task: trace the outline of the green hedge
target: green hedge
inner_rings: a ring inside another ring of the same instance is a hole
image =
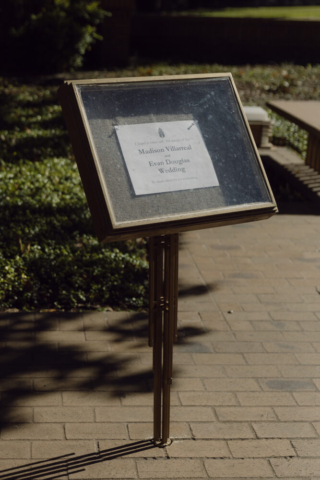
[[[83,65],[84,55],[96,41],[102,38],[97,32],[97,27],[107,13],[99,7],[99,1],[87,0],[10,0],[10,4],[4,8],[3,28],[7,29],[7,35],[10,40],[8,44],[7,63],[9,68],[30,71],[46,72],[51,71],[67,71],[79,68]]]
[[[6,83],[2,81],[4,105],[1,109],[0,196],[0,308],[43,309],[97,308],[108,305],[115,307],[137,309],[147,305],[147,277],[146,246],[144,240],[101,245],[97,242],[76,165],[72,155],[60,108],[57,104],[56,89]]]
[[[148,269],[146,243],[145,239],[102,245],[98,244],[74,159],[58,101],[55,87],[19,83],[16,79],[0,79],[0,298],[0,309],[16,308],[25,310],[42,309],[89,309],[109,306],[124,309],[137,309],[146,308],[148,304]],[[235,67],[216,65],[188,65],[148,64],[115,71],[89,73],[89,77],[144,76],[231,71],[244,104],[252,104],[265,106],[265,101],[278,98],[289,99],[319,99],[320,93],[319,81],[320,66],[296,67],[292,65]],[[293,147],[303,155],[306,144],[306,134],[279,117],[273,116],[275,127],[273,141]]]

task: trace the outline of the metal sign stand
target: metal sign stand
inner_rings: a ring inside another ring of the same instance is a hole
[[[177,339],[177,315],[178,293],[178,258],[179,234],[150,237],[149,244],[149,277],[150,292],[149,303],[149,346],[153,348],[154,397],[154,442],[163,446],[170,443],[170,390],[172,382],[173,356],[173,344]]]

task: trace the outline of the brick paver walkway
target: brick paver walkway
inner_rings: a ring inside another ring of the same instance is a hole
[[[1,400],[0,479],[105,479],[109,478],[178,479],[190,478],[233,479],[320,479],[320,264],[320,217],[313,215],[279,215],[267,221],[189,233],[181,236],[179,321],[181,336],[174,355],[175,372],[172,396],[172,445],[164,449],[153,447],[149,440],[152,435],[152,394],[151,351],[147,346],[147,323],[145,315],[112,312],[60,315],[49,313],[32,315],[14,314],[1,315]]]

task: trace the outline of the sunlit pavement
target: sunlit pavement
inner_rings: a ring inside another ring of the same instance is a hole
[[[174,444],[163,449],[152,445],[152,391],[151,350],[147,345],[147,315],[123,312],[11,314],[1,314],[1,400],[0,479],[60,479],[154,478],[167,479],[202,478],[223,479],[320,478],[320,216],[306,213],[298,215],[279,215],[266,221],[181,234],[180,249],[179,343],[174,346],[175,369],[171,400],[171,434]]]

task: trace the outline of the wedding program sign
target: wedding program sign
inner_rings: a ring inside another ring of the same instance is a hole
[[[268,218],[277,212],[277,207],[257,149],[248,124],[231,73],[133,78],[119,78],[65,81],[59,90],[59,96],[82,181],[98,238],[101,242],[108,242],[182,232]]]
[[[136,195],[142,195],[195,189],[218,186],[219,184],[215,170],[202,136],[197,121],[184,121],[166,122],[130,125],[117,125],[115,129],[134,190]]]

